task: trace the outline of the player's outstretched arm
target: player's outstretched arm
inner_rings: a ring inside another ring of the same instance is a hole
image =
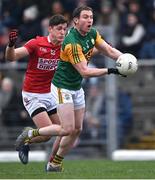
[[[78,63],[73,65],[76,70],[80,73],[82,77],[86,78],[93,77],[97,77],[108,74],[114,74],[123,76],[123,75],[119,73],[118,69],[112,68],[99,68],[89,67],[87,66],[87,62],[88,61],[84,60]]]

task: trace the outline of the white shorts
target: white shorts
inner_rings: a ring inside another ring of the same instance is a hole
[[[31,93],[23,91],[22,90],[22,95],[23,103],[30,116],[32,117],[32,115],[36,110],[41,109],[42,111],[45,110],[48,112],[49,112],[56,108],[57,107],[56,100],[55,102],[53,96],[52,98],[52,93],[46,93],[42,94],[38,93]]]
[[[75,90],[69,90],[61,88],[57,88],[54,84],[51,84],[51,91],[55,100],[58,103],[56,104],[72,103],[74,104],[74,108],[75,110],[80,109],[85,107],[85,97],[84,92],[82,88],[79,90],[73,91]]]

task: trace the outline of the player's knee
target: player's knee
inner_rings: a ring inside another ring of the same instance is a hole
[[[68,135],[72,135],[74,133],[75,129],[73,127],[69,126],[66,128],[65,129],[65,130]]]
[[[58,127],[57,128],[57,134],[60,136],[67,136],[71,134],[72,132],[72,128],[66,127],[68,128],[63,128],[60,126]]]
[[[67,134],[68,135],[75,136],[79,136],[82,130],[82,128],[74,128],[70,126],[71,127],[67,127],[65,130],[65,131]]]
[[[62,128],[61,129],[59,133],[60,136],[66,136],[71,135],[69,134],[71,133],[66,130]]]
[[[78,136],[81,134],[82,130],[82,128],[76,128],[75,130],[74,128],[73,135]]]

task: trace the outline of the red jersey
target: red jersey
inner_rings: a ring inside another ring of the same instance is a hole
[[[60,55],[60,51],[61,45],[57,46],[56,46],[49,42],[49,41],[48,37],[36,37],[36,39],[33,39],[27,42],[24,46],[28,51],[29,53],[29,60],[27,68],[23,85],[23,91],[35,93],[46,93],[50,92],[51,81],[55,72]]]

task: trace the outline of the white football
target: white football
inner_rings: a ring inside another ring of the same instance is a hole
[[[135,56],[129,53],[125,53],[121,55],[120,55],[117,60],[116,63],[116,68],[118,69],[119,73],[123,74],[124,75],[129,75],[133,74],[137,71],[138,67],[138,65],[137,60]]]

